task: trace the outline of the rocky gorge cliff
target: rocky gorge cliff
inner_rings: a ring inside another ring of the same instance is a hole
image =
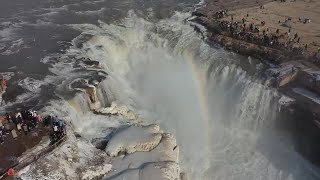
[[[311,61],[308,60],[308,56],[296,54],[282,49],[272,48],[258,44],[237,39],[231,36],[223,29],[219,25],[219,19],[215,15],[225,9],[232,10],[247,7],[261,6],[271,1],[266,1],[254,2],[246,1],[239,3],[230,0],[225,2],[211,1],[207,1],[192,14],[197,18],[191,20],[205,27],[207,31],[205,39],[207,39],[208,43],[218,48],[223,48],[229,51],[232,51],[248,57],[253,57],[263,66],[258,68],[262,78],[269,87],[275,88],[284,95],[280,100],[281,108],[281,115],[279,118],[279,124],[285,129],[290,131],[293,137],[295,145],[295,149],[315,164],[320,164],[320,146],[318,142],[320,135],[320,70],[318,66]],[[195,25],[195,29],[201,33],[200,29]]]

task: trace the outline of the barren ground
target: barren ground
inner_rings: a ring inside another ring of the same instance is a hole
[[[304,0],[288,1],[286,2],[282,3],[278,1],[271,2],[264,5],[264,9],[260,9],[260,2],[254,7],[245,8],[241,9],[237,9],[229,12],[230,15],[233,15],[234,21],[238,21],[241,22],[244,17],[247,24],[253,23],[258,26],[260,26],[262,21],[265,21],[265,25],[260,27],[261,31],[268,29],[270,33],[275,33],[278,28],[282,34],[289,31],[289,27],[291,27],[291,32],[288,38],[289,39],[294,37],[296,32],[301,39],[297,46],[304,47],[305,44],[308,44],[308,50],[312,52],[317,52],[320,45],[320,1],[312,0]],[[304,24],[303,20],[307,18],[312,22]],[[224,18],[231,21],[231,16]],[[291,20],[287,21],[285,20],[291,17]],[[299,22],[299,17],[302,19]],[[247,14],[249,15],[247,18]]]

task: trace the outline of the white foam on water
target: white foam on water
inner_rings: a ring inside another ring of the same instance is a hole
[[[39,80],[38,80],[28,77],[24,79],[19,82],[18,85],[27,90],[35,94],[39,93],[41,89],[40,88],[40,87],[47,82]]]
[[[61,118],[65,120],[72,125],[72,130],[82,135],[86,139],[90,140],[94,138],[101,137],[106,137],[106,131],[111,128],[117,128],[127,123],[122,117],[114,116],[109,117],[102,115],[97,115],[90,111],[88,105],[88,101],[85,96],[85,93],[80,93],[73,98],[73,99],[66,101],[61,100],[57,101],[52,101],[49,106],[41,111],[49,115],[57,115]]]
[[[71,47],[67,53],[99,61],[109,75],[104,86],[109,92],[109,96],[143,116],[147,120],[159,122],[164,129],[176,134],[178,143],[181,147],[181,164],[190,179],[313,179],[318,179],[317,169],[297,154],[290,146],[290,139],[284,134],[272,129],[278,108],[278,94],[249,76],[240,68],[232,64],[235,57],[223,51],[210,48],[189,25],[182,22],[191,14],[177,13],[172,17],[154,24],[136,16],[130,11],[128,17],[121,22],[121,26],[100,22],[99,26],[89,24],[69,25],[85,34],[90,34],[94,36],[82,48]],[[199,93],[204,93],[208,102],[206,106],[210,111],[210,121],[206,122],[203,118],[203,108]],[[190,60],[198,65],[198,78],[190,67]],[[206,83],[201,88],[196,84],[199,78],[204,79]],[[277,147],[275,152],[271,147]]]
[[[12,43],[10,47],[8,47],[5,51],[0,54],[5,55],[10,55],[15,54],[21,51],[23,49],[28,48],[30,47],[25,44],[25,40],[22,38],[19,39],[11,42]]]
[[[14,100],[14,101],[7,102],[4,104],[2,104],[1,109],[2,110],[15,104],[26,102],[33,100],[39,97],[41,92],[41,87],[48,84],[56,82],[59,77],[52,76],[48,75],[50,76],[46,76],[44,79],[38,80],[30,77],[26,77],[26,78],[19,81],[18,84],[21,87],[25,90],[25,92],[16,96]],[[12,72],[6,72],[4,76],[5,76],[7,80],[11,79],[11,77],[15,74]]]
[[[10,28],[5,28],[1,30],[0,31],[0,41],[8,41],[12,40],[15,35],[15,28],[9,27]]]
[[[83,15],[92,16],[99,15],[107,10],[106,9],[104,6],[103,8],[97,9],[99,10],[85,11],[78,11],[74,13],[78,15]]]
[[[67,86],[82,73],[75,72],[70,56],[77,58],[86,58],[99,61],[108,75],[107,79],[100,84],[100,96],[109,102],[116,101],[120,106],[124,105],[145,119],[145,122],[157,122],[167,131],[174,133],[180,146],[181,166],[190,179],[224,179],[228,180],[249,179],[272,179],[277,180],[306,179],[310,180],[319,178],[318,169],[302,158],[292,149],[290,140],[286,134],[272,129],[278,108],[279,95],[245,73],[242,69],[234,65],[235,56],[224,51],[210,48],[193,29],[189,24],[182,21],[191,15],[187,13],[176,13],[173,17],[153,23],[138,17],[134,12],[130,11],[127,17],[118,25],[101,23],[97,26],[90,24],[68,25],[77,30],[82,31],[82,35],[89,34],[94,36],[79,49],[75,44],[62,55],[53,55],[49,58],[45,58],[41,61],[52,65],[50,70],[60,78],[65,78],[61,86]],[[74,99],[66,101],[54,101],[43,111],[52,114],[56,114],[73,124],[74,130],[80,133],[87,140],[105,135],[109,128],[116,128],[126,123],[121,117],[108,117],[94,114],[89,111],[88,98],[83,94],[78,94]],[[51,157],[54,161],[62,157]],[[195,63],[194,67],[189,66],[191,62]],[[203,114],[206,107],[209,113]],[[65,167],[71,168],[66,161]],[[197,84],[203,80],[203,85]]]
[[[15,101],[9,102],[8,102],[1,107],[3,109],[6,107],[19,103],[28,101],[36,98],[39,97],[40,92],[41,90],[41,86],[49,83],[52,82],[53,78],[49,78],[52,76],[49,76],[42,80],[38,80],[28,77],[24,79],[19,81],[18,84],[20,86],[27,91],[15,97]],[[12,74],[11,77],[13,74],[12,72]]]
[[[205,0],[200,0],[198,4],[194,5],[196,6],[196,9],[198,9],[202,7],[203,5],[204,3],[205,5]]]
[[[5,43],[0,43],[0,51],[5,49],[6,46]]]
[[[36,15],[40,18],[41,16],[42,20],[49,20],[53,17],[60,14],[58,13],[60,12],[69,10],[68,9],[66,5],[59,7],[42,8],[40,9],[47,12],[45,13],[43,13],[39,15]]]

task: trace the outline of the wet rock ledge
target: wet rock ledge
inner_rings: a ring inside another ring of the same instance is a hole
[[[253,38],[263,37],[262,32],[258,33],[248,32],[240,32],[235,32],[227,23],[238,22],[239,27],[244,22],[249,26],[250,23],[260,24],[260,17],[270,20],[269,26],[264,28],[275,32],[276,30],[271,28],[279,26],[266,17],[272,14],[271,9],[282,5],[284,9],[297,6],[293,1],[286,4],[281,4],[277,1],[265,0],[259,1],[245,0],[240,2],[232,0],[216,1],[207,0],[202,6],[192,14],[196,17],[192,21],[203,26],[207,29],[206,38],[210,44],[216,47],[236,52],[242,55],[247,56],[254,57],[264,65],[262,74],[266,84],[282,93],[284,97],[279,101],[282,105],[280,118],[286,129],[290,130],[294,138],[296,150],[315,164],[320,164],[320,147],[319,143],[320,135],[320,60],[320,52],[316,53],[316,48],[320,46],[311,41],[313,37],[304,36],[303,43],[310,43],[309,49],[304,49],[300,42],[300,48],[296,37],[295,43],[287,44],[291,47],[283,47],[286,43],[275,46],[271,46],[269,43],[265,44],[260,41],[249,40],[246,38],[239,38],[239,33],[246,34]],[[285,18],[285,22],[279,27],[281,31],[291,31],[291,27],[290,23],[294,24],[294,33],[304,34],[299,27],[306,28],[302,23],[294,22],[288,14]],[[263,27],[259,24],[256,28],[261,28],[261,32]],[[195,30],[200,31],[195,25]],[[289,27],[282,27],[287,24]],[[300,12],[295,12],[295,16]],[[317,39],[316,34],[313,39]],[[313,18],[317,20],[317,16]],[[251,15],[256,17],[250,17]]]

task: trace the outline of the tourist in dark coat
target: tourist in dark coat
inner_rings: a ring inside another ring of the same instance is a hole
[[[3,129],[4,128],[0,127],[0,143],[3,144],[4,142],[4,134]]]
[[[26,136],[28,132],[28,128],[27,124],[23,124],[23,129]]]
[[[23,122],[23,120],[21,116],[19,114],[17,119],[18,123],[22,124]]]
[[[11,116],[11,119],[14,124],[17,125],[17,118],[15,116]]]

